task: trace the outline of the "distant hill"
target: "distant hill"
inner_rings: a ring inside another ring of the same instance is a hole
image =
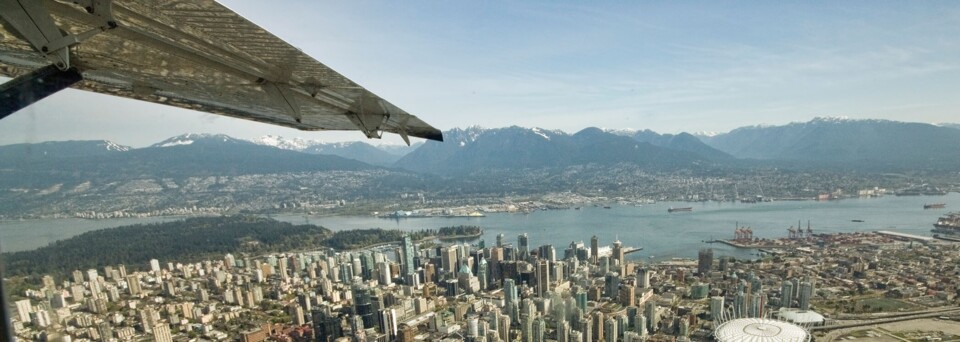
[[[4,254],[7,272],[11,275],[54,273],[65,274],[76,269],[98,268],[121,261],[128,265],[147,265],[150,259],[157,259],[162,261],[173,260],[180,262],[198,261],[204,258],[221,258],[227,253],[262,253],[313,249],[323,246],[325,241],[334,234],[328,229],[312,225],[296,225],[258,217],[237,216],[233,217],[201,217],[172,222],[135,225],[92,231],[33,250]]]
[[[0,160],[8,165],[22,162],[61,158],[103,156],[115,153],[129,151],[130,147],[103,140],[97,140],[93,141],[63,141],[15,144],[11,145],[0,146]]]
[[[657,146],[680,151],[690,152],[710,160],[728,160],[733,158],[730,155],[707,145],[695,136],[688,133],[670,134],[660,134],[650,130],[643,130],[639,131],[609,131],[612,133],[627,136],[641,142],[646,142],[651,144]]]
[[[485,129],[475,127],[451,130],[444,133],[446,143],[427,142],[422,146],[399,160],[395,166],[413,171],[440,174],[458,174],[493,169],[530,169],[563,167],[572,165],[629,163],[658,168],[673,168],[689,166],[705,159],[689,152],[666,148],[603,131],[597,128],[589,128],[572,135],[559,131],[514,126],[505,128]]]
[[[333,155],[362,162],[373,165],[390,166],[403,156],[393,154],[363,142],[343,142],[341,143],[334,143],[314,145],[304,150],[305,153],[316,154]]]
[[[857,120],[830,118],[817,118],[808,122],[794,123],[781,126],[757,126],[745,127],[711,137],[700,137],[708,145],[739,158],[770,160],[800,161],[822,166],[855,166],[867,168],[892,169],[951,168],[960,166],[960,130],[921,123],[912,123],[882,120]]]
[[[109,182],[130,179],[145,179],[228,176],[336,170],[353,171],[375,169],[376,167],[357,161],[330,155],[316,155],[263,146],[224,135],[187,134],[168,139],[145,148],[101,152],[76,153],[91,149],[95,142],[63,142],[36,144],[42,147],[15,145],[0,147],[0,151],[8,150],[17,151],[42,151],[49,157],[21,159],[16,163],[4,163],[5,167],[0,171],[0,187],[12,188],[23,187],[43,187],[58,183],[73,184],[89,181]]]
[[[941,124],[937,124],[937,126],[942,127],[958,129],[960,129],[960,123],[939,123]]]
[[[363,142],[348,142],[326,143],[314,140],[306,140],[298,138],[289,139],[282,137],[269,135],[251,140],[254,144],[276,147],[281,149],[313,154],[333,155],[362,162],[373,165],[384,166],[389,166],[393,164],[404,155],[412,151],[422,143],[418,143],[411,146],[398,146],[388,145],[376,146]]]

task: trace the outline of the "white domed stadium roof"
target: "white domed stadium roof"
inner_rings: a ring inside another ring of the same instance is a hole
[[[727,342],[807,342],[811,340],[810,334],[802,327],[789,323],[776,320],[761,318],[742,318],[728,321],[721,324],[715,330],[714,335],[718,341]]]

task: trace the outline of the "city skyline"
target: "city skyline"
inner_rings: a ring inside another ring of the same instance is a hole
[[[827,115],[936,123],[953,121],[956,100],[959,47],[950,37],[957,36],[960,8],[950,3],[931,3],[916,7],[893,3],[799,4],[614,4],[601,7],[567,3],[534,3],[443,5],[372,3],[349,4],[296,2],[279,5],[229,0],[227,6],[391,102],[443,130],[465,126],[500,127],[516,125],[574,132],[586,127],[650,129],[663,133],[711,131],[722,132],[741,126],[797,122]],[[334,142],[365,140],[358,132],[304,132],[209,114],[71,90],[56,95],[4,120],[1,144],[58,140],[105,139],[140,147],[181,133],[222,133],[247,139],[268,134]],[[382,143],[400,144],[395,135],[386,135]],[[318,20],[317,13],[337,13]]]

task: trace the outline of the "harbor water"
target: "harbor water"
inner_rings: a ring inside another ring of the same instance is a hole
[[[591,236],[596,235],[602,245],[608,245],[618,238],[627,247],[643,247],[642,251],[629,254],[630,259],[659,260],[674,258],[695,258],[699,248],[712,247],[717,255],[750,258],[757,251],[738,249],[721,244],[706,244],[707,240],[732,238],[736,225],[752,228],[755,238],[786,238],[788,227],[799,225],[806,229],[808,222],[814,233],[828,233],[885,230],[927,236],[938,217],[960,207],[960,193],[951,193],[945,196],[915,196],[848,199],[833,201],[783,201],[756,203],[713,202],[689,203],[666,202],[641,205],[582,206],[581,210],[545,210],[528,213],[491,213],[484,217],[426,218],[385,219],[368,216],[310,216],[290,214],[271,216],[276,219],[298,224],[307,223],[319,225],[334,230],[377,228],[411,231],[428,228],[434,229],[447,226],[474,225],[484,228],[484,235],[469,242],[475,243],[482,238],[488,247],[494,245],[498,234],[504,234],[506,243],[516,244],[518,234],[528,233],[531,248],[552,243],[560,256],[571,242],[589,243]],[[88,231],[133,224],[171,221],[180,217],[154,217],[104,220],[60,219],[0,222],[0,250],[7,252],[32,249]],[[924,203],[947,203],[946,208],[923,210]],[[692,207],[693,211],[668,213],[669,207]]]

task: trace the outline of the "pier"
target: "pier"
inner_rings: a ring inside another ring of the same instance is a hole
[[[888,231],[876,231],[875,233],[896,239],[903,240],[908,240],[924,242],[930,242],[934,240],[934,238],[930,237],[921,236],[912,234],[903,233]]]

